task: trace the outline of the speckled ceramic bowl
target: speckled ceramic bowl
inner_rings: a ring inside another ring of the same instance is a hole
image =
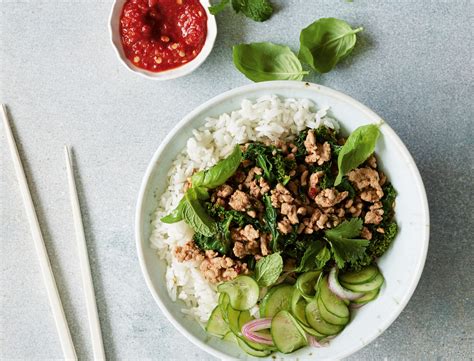
[[[176,156],[184,147],[194,128],[201,127],[206,116],[214,116],[237,109],[244,98],[255,99],[264,95],[276,94],[283,97],[308,98],[318,106],[330,106],[332,115],[340,121],[343,131],[350,132],[360,125],[380,122],[381,118],[368,108],[346,95],[319,85],[300,82],[281,81],[253,84],[228,91],[206,102],[190,113],[176,125],[159,147],[152,159],[144,178],[139,195],[136,213],[136,239],[139,259],[147,285],[160,308],[170,321],[184,336],[204,350],[219,358],[256,359],[246,354],[235,346],[208,335],[197,322],[185,317],[180,310],[184,305],[180,302],[172,302],[167,293],[165,282],[165,264],[149,246],[151,215],[157,204],[157,197],[166,189],[166,174]],[[427,253],[429,238],[429,216],[427,200],[422,180],[413,159],[400,139],[386,122],[380,128],[382,135],[377,145],[376,151],[382,168],[398,192],[396,207],[396,219],[400,227],[400,232],[390,249],[378,262],[386,280],[377,299],[353,313],[352,319],[343,332],[332,340],[328,347],[318,349],[307,347],[289,355],[275,354],[280,358],[307,360],[331,360],[340,359],[357,351],[372,341],[388,328],[405,307],[413,293],[421,276]]]
[[[133,72],[149,79],[158,80],[166,80],[178,78],[189,74],[198,68],[206,59],[212,50],[217,34],[217,27],[214,15],[210,14],[208,9],[210,5],[208,0],[199,0],[207,13],[207,34],[204,46],[196,58],[179,67],[164,71],[158,72],[154,72],[143,69],[136,66],[126,57],[122,46],[120,32],[120,19],[123,7],[127,0],[115,0],[112,7],[109,19],[109,30],[111,41],[117,56],[121,63]]]

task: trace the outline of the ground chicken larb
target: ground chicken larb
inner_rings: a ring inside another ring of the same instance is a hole
[[[235,174],[220,186],[210,191],[211,196],[206,204],[210,215],[220,220],[225,226],[221,236],[229,245],[227,253],[222,254],[213,250],[200,249],[197,238],[174,250],[177,258],[180,262],[193,260],[200,263],[200,270],[209,282],[216,283],[233,279],[238,275],[248,273],[256,260],[272,253],[273,234],[296,245],[299,237],[320,235],[325,230],[335,227],[344,221],[359,216],[364,222],[360,238],[371,240],[375,234],[383,234],[384,207],[382,203],[384,195],[384,187],[387,183],[386,177],[378,168],[377,161],[374,154],[357,168],[349,172],[344,183],[335,188],[334,181],[337,174],[337,152],[346,140],[336,135],[331,129],[324,128],[321,136],[319,129],[305,131],[296,139],[289,142],[278,141],[271,143],[249,143],[241,146],[244,157]],[[273,207],[276,217],[273,229],[269,226],[269,207]],[[285,261],[294,262],[298,255],[292,250]],[[286,244],[282,244],[281,249],[285,249]]]

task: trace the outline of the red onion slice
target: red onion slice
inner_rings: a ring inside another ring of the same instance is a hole
[[[241,331],[244,336],[251,341],[262,344],[270,345],[274,345],[273,341],[270,335],[265,335],[256,331],[265,329],[269,329],[271,326],[271,318],[262,318],[260,319],[256,319],[244,324]]]
[[[348,300],[352,301],[357,299],[363,296],[365,294],[363,293],[355,292],[348,290],[341,286],[341,285],[338,280],[337,273],[338,271],[336,267],[333,267],[330,272],[329,275],[328,280],[328,284],[330,291],[340,298],[344,300]]]
[[[310,346],[313,347],[318,348],[322,347],[322,346],[313,335],[307,334],[307,338]]]

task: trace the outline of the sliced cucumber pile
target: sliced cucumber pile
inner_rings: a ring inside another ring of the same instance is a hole
[[[266,357],[276,350],[283,353],[290,353],[308,344],[307,333],[319,340],[339,334],[350,321],[350,301],[341,299],[340,297],[350,298],[354,304],[360,306],[376,299],[384,282],[384,278],[376,266],[369,266],[357,272],[348,272],[337,275],[328,282],[328,276],[319,271],[312,271],[301,274],[298,278],[295,285],[283,284],[271,288],[259,303],[259,312],[262,320],[254,320],[249,310],[258,303],[260,290],[256,281],[248,276],[239,276],[234,280],[218,285],[219,297],[218,304],[212,312],[205,330],[213,335],[237,344],[248,354],[258,357]],[[336,281],[345,289],[362,294],[359,298],[346,296]],[[257,323],[260,328],[255,328],[258,332],[252,333],[252,329]]]

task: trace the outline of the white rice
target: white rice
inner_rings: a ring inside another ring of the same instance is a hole
[[[327,107],[316,110],[314,104],[306,99],[283,99],[276,96],[265,96],[253,102],[246,100],[242,101],[240,109],[221,115],[217,118],[207,118],[203,127],[193,131],[193,137],[188,140],[186,148],[178,156],[168,173],[168,188],[160,197],[158,207],[154,214],[153,229],[150,239],[151,247],[156,249],[158,256],[167,262],[166,283],[171,300],[181,299],[186,306],[182,311],[203,323],[207,321],[212,310],[217,302],[217,294],[214,286],[208,283],[201,274],[196,262],[178,262],[173,251],[176,246],[184,244],[193,238],[193,230],[183,222],[172,224],[165,224],[158,220],[175,208],[183,195],[183,187],[186,179],[192,175],[194,169],[205,169],[213,165],[219,160],[229,155],[235,145],[251,141],[278,140],[288,140],[307,127],[316,128],[322,125],[335,129],[339,128],[338,122],[327,116]]]

